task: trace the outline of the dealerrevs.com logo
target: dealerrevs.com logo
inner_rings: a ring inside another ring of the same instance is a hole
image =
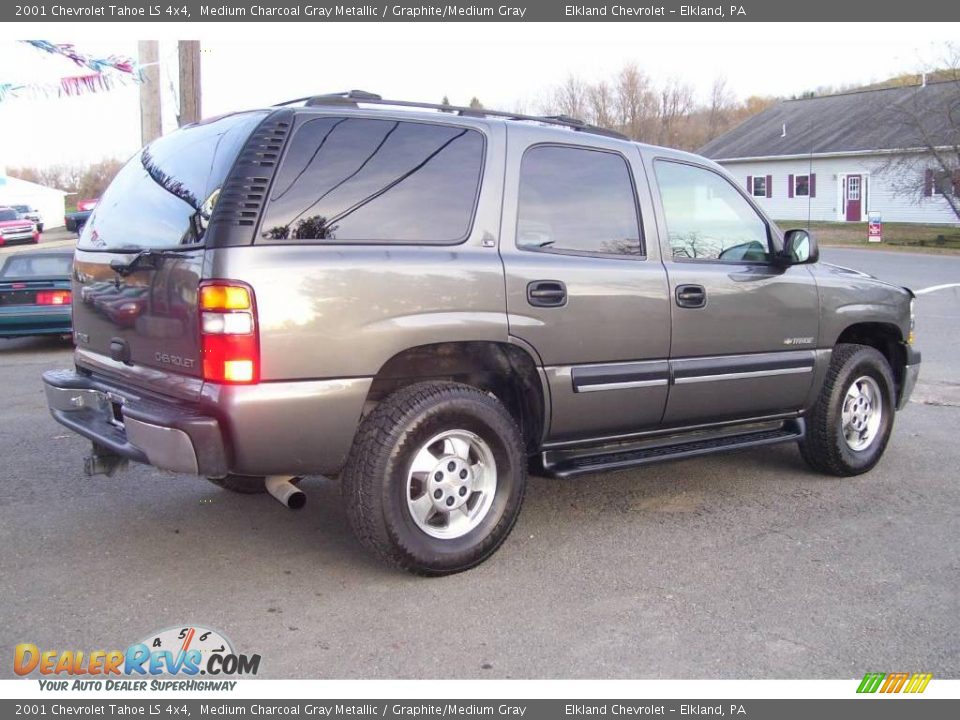
[[[243,676],[254,676],[258,673],[261,659],[259,654],[238,654],[228,639],[217,631],[199,626],[172,627],[155,633],[123,650],[71,650],[43,649],[32,643],[20,643],[14,649],[14,671],[19,677],[35,673],[41,674],[41,689],[54,690],[232,690],[236,682],[220,678]],[[160,680],[162,676],[186,678],[182,680]],[[65,677],[70,679],[54,679],[50,676]],[[199,680],[200,675],[210,679]]]

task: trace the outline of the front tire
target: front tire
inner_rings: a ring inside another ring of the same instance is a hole
[[[363,545],[388,562],[416,574],[435,576],[471,569],[491,556],[508,536],[518,516],[526,488],[526,459],[520,431],[511,415],[497,399],[476,388],[451,382],[420,383],[401,389],[381,402],[362,423],[341,479],[346,511],[352,530]]]
[[[881,353],[872,347],[854,344],[839,344],[835,347],[823,387],[807,421],[806,437],[799,444],[801,454],[810,467],[820,472],[838,476],[853,476],[867,472],[878,463],[888,443],[895,417],[895,384],[889,363]]]

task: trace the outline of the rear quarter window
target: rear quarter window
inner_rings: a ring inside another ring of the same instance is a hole
[[[260,233],[259,242],[398,243],[454,244],[466,240],[471,228],[483,168],[484,140],[482,133],[464,127],[382,119],[325,117],[307,121],[295,132],[273,185]]]

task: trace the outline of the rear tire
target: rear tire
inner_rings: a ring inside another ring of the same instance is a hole
[[[526,489],[527,467],[520,429],[500,401],[475,387],[449,382],[420,383],[401,389],[381,402],[362,422],[341,479],[345,508],[352,530],[363,545],[389,563],[418,575],[437,576],[468,570],[490,557],[508,536],[518,516]]]
[[[885,357],[874,348],[855,344],[838,344],[833,350],[831,362],[820,394],[807,420],[806,436],[799,444],[801,455],[810,467],[820,472],[837,476],[853,476],[867,472],[878,463],[888,442],[895,418],[895,384],[890,366]]]
[[[229,474],[221,478],[208,477],[207,480],[217,486],[223,489],[240,494],[256,494],[266,492],[265,481],[265,477],[261,476],[246,476]]]

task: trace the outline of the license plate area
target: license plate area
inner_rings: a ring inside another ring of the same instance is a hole
[[[124,399],[120,396],[111,393],[107,393],[107,397],[108,405],[107,409],[108,413],[108,422],[112,425],[122,430],[124,429],[123,409]]]

